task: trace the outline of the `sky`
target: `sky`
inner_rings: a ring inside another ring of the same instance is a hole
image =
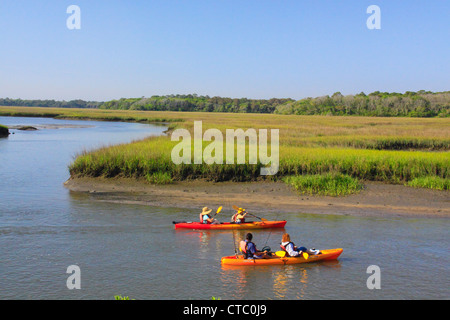
[[[333,0],[310,1],[294,0],[139,0],[129,1],[107,0],[19,0],[0,0],[0,98],[73,100],[78,99],[100,101],[123,98],[173,94],[192,94],[238,98],[244,97],[257,99],[286,98],[298,99],[332,94],[338,91],[345,95],[378,91],[399,92],[424,90],[437,91],[450,91],[450,1],[354,0],[339,1]],[[381,9],[380,29],[369,29],[365,23],[371,15],[366,9],[371,5],[376,5]],[[70,30],[66,23],[71,14],[66,11],[71,4],[80,7],[81,28]]]

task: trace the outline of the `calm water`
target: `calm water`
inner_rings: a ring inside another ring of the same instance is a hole
[[[244,236],[244,232],[225,232],[175,231],[171,220],[194,219],[198,217],[198,210],[185,210],[103,202],[87,194],[71,193],[62,186],[68,175],[67,166],[79,151],[105,145],[127,142],[154,134],[160,134],[165,128],[140,124],[61,120],[37,118],[18,118],[0,117],[0,123],[7,125],[43,125],[70,124],[76,127],[27,132],[12,130],[16,133],[0,141],[0,299],[110,299],[119,294],[138,299],[209,299],[213,296],[228,299],[450,299],[449,264],[449,219],[371,218],[294,213],[284,216],[262,212],[258,214],[269,219],[288,219],[285,230],[254,231],[254,240],[260,248],[266,244],[277,250],[283,232],[289,232],[294,242],[308,247],[325,248],[343,247],[344,251],[339,260],[334,262],[288,266],[254,267],[221,267],[220,257],[234,254],[233,237],[237,241]],[[81,270],[81,290],[69,290],[66,286],[68,265],[78,265]],[[378,265],[381,270],[381,290],[369,290],[365,284],[369,275],[366,271],[369,265]],[[218,218],[228,221],[231,211],[226,206]]]

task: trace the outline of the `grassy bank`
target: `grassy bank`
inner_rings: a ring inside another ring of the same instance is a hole
[[[9,130],[6,126],[0,125],[0,137],[7,137],[9,134]]]
[[[407,183],[415,179],[428,176],[448,179],[450,175],[450,152],[394,151],[367,150],[343,148],[313,148],[286,146],[280,146],[280,167],[277,176],[267,176],[266,179],[278,179],[289,176],[322,175],[329,173],[338,173],[362,180],[381,181],[389,183]],[[117,177],[141,178],[158,179],[169,182],[193,179],[204,179],[214,181],[252,181],[261,179],[260,172],[261,164],[219,165],[198,164],[194,165],[174,165],[171,159],[171,150],[177,144],[165,136],[152,138],[133,143],[103,148],[96,151],[79,155],[70,166],[69,170],[72,177]],[[423,185],[428,188],[434,185]]]
[[[225,135],[225,129],[280,129],[280,167],[277,175],[266,179],[282,179],[289,176],[340,174],[357,179],[440,189],[441,183],[430,183],[428,179],[441,179],[446,182],[450,177],[450,118],[383,118],[340,116],[308,116],[261,114],[242,114],[195,112],[177,112],[43,108],[0,107],[0,115],[31,116],[52,116],[60,118],[150,122],[169,122],[171,128],[186,128],[192,132],[194,121],[203,121],[203,131],[212,128],[218,129]],[[126,144],[104,148],[91,152],[80,154],[69,167],[71,177],[120,177],[143,178],[152,183],[167,183],[190,179],[204,179],[214,181],[251,181],[261,179],[260,172],[261,164],[221,165],[198,164],[194,165],[174,165],[171,159],[171,150],[179,142],[172,142],[169,136],[162,136]],[[444,184],[443,190],[448,190],[448,184]]]

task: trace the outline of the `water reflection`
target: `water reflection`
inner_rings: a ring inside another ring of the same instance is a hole
[[[260,291],[266,290],[269,299],[308,299],[311,295],[308,290],[310,286],[314,286],[314,279],[318,277],[324,271],[330,277],[330,273],[326,270],[332,270],[333,277],[338,276],[335,272],[340,270],[341,264],[339,260],[333,261],[322,261],[308,264],[277,266],[244,266],[222,265],[221,270],[220,281],[224,287],[229,287],[231,283],[233,287],[233,293],[230,299],[244,299],[247,293],[252,291],[255,287]],[[265,288],[270,287],[270,292]],[[313,278],[310,273],[314,274]]]

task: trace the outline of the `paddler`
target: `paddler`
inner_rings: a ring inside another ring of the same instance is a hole
[[[245,217],[247,214],[246,210],[242,208],[238,208],[236,213],[232,216],[232,222],[239,224],[245,222]]]
[[[220,224],[220,222],[218,220],[211,217],[210,214],[212,210],[207,207],[204,207],[202,210],[201,214],[200,212],[200,222],[204,224]]]
[[[291,242],[290,236],[287,232],[282,235],[282,241],[280,247],[285,251],[286,251],[288,256],[293,257],[301,256],[302,253],[305,252],[309,254],[315,255],[316,254],[320,254],[319,250],[312,249],[308,249],[305,247],[301,247],[297,248],[293,242]]]
[[[243,254],[245,259],[256,259],[267,258],[269,257],[266,252],[267,251],[260,251],[256,249],[256,245],[252,242],[253,235],[251,233],[247,233],[246,238],[246,239],[240,242],[240,246],[239,248],[240,250]]]

